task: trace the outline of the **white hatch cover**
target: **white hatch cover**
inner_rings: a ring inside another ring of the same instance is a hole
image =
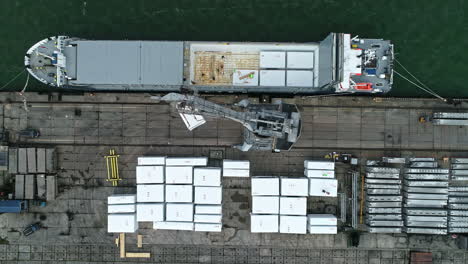
[[[287,86],[298,87],[313,87],[313,71],[301,70],[294,70],[292,71],[287,71]]]
[[[263,68],[285,68],[286,56],[285,52],[277,51],[261,51],[260,54],[260,67]]]
[[[310,69],[314,68],[314,53],[312,52],[288,52],[287,55],[287,68],[290,69]]]
[[[286,78],[284,70],[261,70],[260,73],[260,85],[263,86],[285,86],[285,82]]]

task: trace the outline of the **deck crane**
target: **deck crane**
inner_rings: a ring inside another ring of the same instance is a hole
[[[222,105],[212,102],[206,100],[196,96],[176,93],[170,93],[157,99],[167,102],[174,103],[187,128],[191,130],[205,123],[203,116],[229,119],[240,123],[244,126],[243,136],[244,140],[243,144],[232,146],[242,151],[257,150],[270,150],[274,152],[278,152],[282,150],[290,150],[299,137],[301,132],[301,115],[296,105],[279,102],[271,104],[251,104],[246,98],[235,105],[240,110],[237,111]]]

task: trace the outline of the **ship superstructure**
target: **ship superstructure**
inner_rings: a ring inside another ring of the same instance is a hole
[[[88,40],[64,36],[51,37],[40,41],[29,49],[25,57],[25,65],[29,73],[42,82],[51,86],[63,88],[102,91],[130,91],[179,92],[185,88],[203,93],[256,93],[279,94],[357,93],[386,93],[391,89],[393,77],[393,45],[388,40],[376,39],[351,38],[350,34],[332,33],[320,43],[275,43],[219,42],[165,41],[132,41]]]

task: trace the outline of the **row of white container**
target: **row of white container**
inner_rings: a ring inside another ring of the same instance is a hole
[[[307,197],[290,197],[268,196],[252,196],[252,214],[270,214],[293,215],[306,215],[307,209]]]
[[[211,167],[174,166],[136,166],[136,180],[137,184],[156,184],[160,183],[173,184],[192,184],[196,186],[221,186],[221,168]]]
[[[208,157],[170,157],[170,158],[162,156],[145,156],[143,157],[138,157],[138,160],[137,165],[146,166],[156,165],[177,166],[207,166],[208,161]]]
[[[311,234],[337,234],[336,217],[332,215],[315,215],[301,216],[279,215],[261,215],[251,214],[251,233],[276,233],[301,234],[306,234],[307,232]]]
[[[257,177],[253,177],[251,183],[251,191],[253,196],[322,196],[337,197],[337,191],[338,183],[336,179],[320,178],[300,178],[280,177],[261,176]]]
[[[137,184],[150,183],[186,184],[191,184],[192,172],[193,172],[193,184],[199,186],[219,186],[215,185],[221,175],[221,168],[194,168],[193,171],[188,169],[199,166],[206,166],[208,161],[206,157],[194,158],[177,158],[155,157],[138,157],[137,176]],[[230,160],[223,160],[223,171],[222,173],[224,177],[250,177],[250,161]],[[205,176],[214,181],[214,183],[209,182],[210,185],[199,185],[202,184],[207,184],[209,181],[201,180],[199,179],[204,176]]]
[[[153,228],[161,230],[185,230],[189,231],[212,232],[221,232],[222,228],[222,223],[212,223],[190,222],[159,221],[161,222],[153,222]],[[135,233],[138,229],[138,225],[135,214],[108,214],[108,233]]]
[[[228,160],[223,160],[223,177],[250,177],[250,162],[248,161]]]
[[[160,202],[181,203],[191,203],[193,202],[197,204],[221,204],[222,200],[222,186],[204,186],[182,185],[147,184],[143,185],[137,185],[137,189],[136,202],[149,202],[156,203]]]

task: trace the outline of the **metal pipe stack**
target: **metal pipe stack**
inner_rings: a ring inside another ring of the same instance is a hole
[[[404,179],[404,193],[405,201],[404,205],[405,209],[405,224],[407,233],[430,234],[447,234],[447,212],[446,208],[448,204],[448,188],[449,170],[439,168],[437,161],[433,158],[409,158],[409,167],[405,168]]]
[[[401,182],[400,175],[401,169],[392,165],[393,164],[377,161],[372,161],[367,161],[365,184],[366,192],[366,204],[367,216],[366,221],[369,228],[369,232],[374,233],[401,233],[403,225],[402,216],[402,207]]]
[[[466,182],[460,182],[468,180],[468,158],[453,158],[451,161],[451,177],[452,183],[449,189],[449,215],[448,217],[449,233],[468,233],[468,188],[465,183],[461,186],[455,186]]]

